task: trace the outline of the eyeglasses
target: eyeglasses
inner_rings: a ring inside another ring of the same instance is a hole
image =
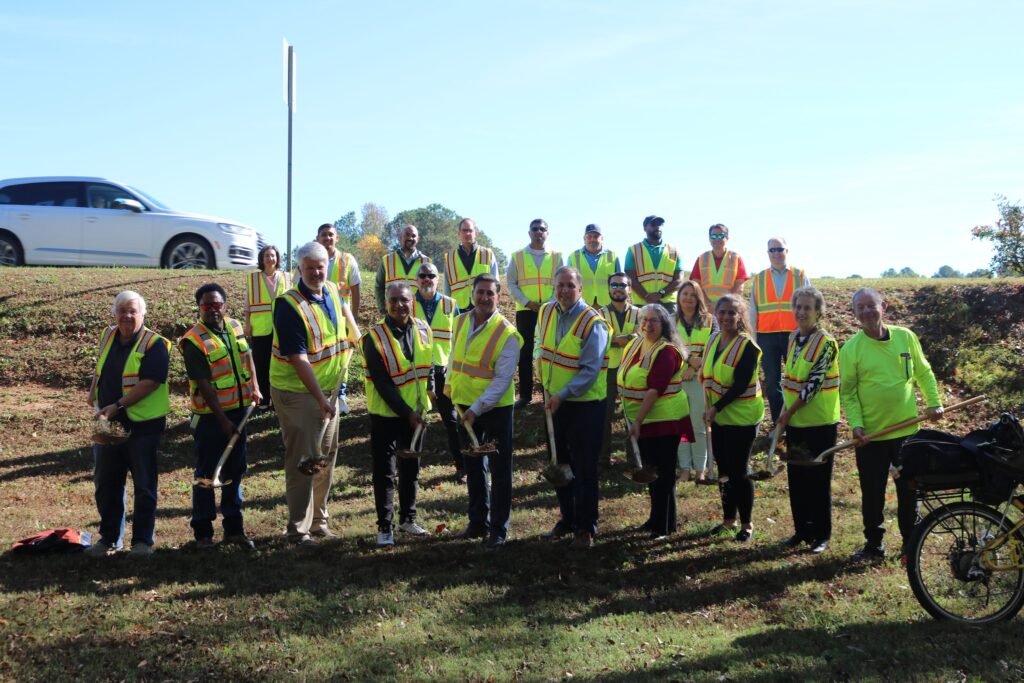
[[[624,289],[628,287],[630,285],[627,283],[610,283],[609,286],[612,289]]]
[[[547,227],[539,226],[535,226],[530,228],[531,233],[532,232],[548,232],[548,228]]]
[[[224,302],[213,302],[209,303],[200,303],[199,306],[201,310],[208,311],[212,309],[218,311],[222,310],[224,306]]]
[[[768,248],[768,252],[771,253],[782,253],[786,251],[787,250],[783,247],[776,247],[772,248]]]
[[[712,240],[723,240],[727,238],[727,235],[723,234],[710,234],[709,237]]]
[[[437,278],[437,275],[433,273],[419,273],[417,278],[424,279],[433,279]]]

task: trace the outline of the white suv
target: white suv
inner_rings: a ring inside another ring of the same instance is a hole
[[[0,266],[43,265],[155,266],[173,268],[218,268],[247,269],[256,267],[257,232],[251,227],[217,218],[175,211],[135,188],[101,178],[79,177],[37,177],[0,180]]]

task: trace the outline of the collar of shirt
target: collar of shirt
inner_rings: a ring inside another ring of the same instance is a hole
[[[780,270],[773,266],[769,269],[773,274],[782,275],[786,274],[789,270],[788,266]]]
[[[458,249],[461,252],[467,255],[472,255],[478,249],[478,244],[474,243],[471,249],[467,250],[460,242]]]
[[[471,340],[475,335],[478,332],[485,327],[494,316],[498,314],[497,308],[481,325],[477,325],[476,320],[475,310],[469,313],[471,317],[471,325],[469,339]]]
[[[309,287],[305,285],[304,281],[300,277],[298,285],[298,288],[302,295],[312,302],[317,303],[323,302],[327,298],[327,294],[322,290],[320,296],[315,295]]]
[[[436,303],[439,302],[441,297],[440,292],[435,292],[435,295],[429,300],[424,298],[419,290],[417,290],[416,295],[416,299],[422,303],[432,302]]]
[[[643,243],[647,249],[652,250],[660,250],[665,248],[666,243],[663,238],[660,244],[655,245],[651,243],[645,238],[643,241]]]

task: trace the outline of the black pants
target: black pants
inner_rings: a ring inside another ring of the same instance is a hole
[[[457,471],[462,472],[466,469],[461,449],[458,417],[451,399],[444,395],[445,379],[445,366],[434,366],[434,379],[436,399],[435,403],[446,432],[449,451]]]
[[[414,521],[416,516],[416,498],[419,484],[418,479],[420,466],[418,458],[397,458],[397,449],[409,447],[413,431],[406,418],[388,417],[371,414],[371,448],[373,463],[372,477],[378,528],[381,532],[391,531],[394,523],[394,504],[395,480],[398,479],[398,492],[401,522]]]
[[[738,512],[742,524],[750,524],[754,497],[754,483],[748,476],[749,460],[753,443],[757,429],[756,425],[743,426],[729,425],[720,425],[713,422],[711,432],[712,445],[720,479],[727,475],[728,481],[720,486],[724,520],[735,520]]]
[[[561,515],[559,524],[575,532],[597,534],[599,499],[598,462],[601,447],[601,431],[597,428],[605,413],[605,402],[601,400],[585,401],[563,401],[553,417],[556,447],[559,462],[570,464],[574,479],[569,484],[556,490]]]
[[[519,397],[529,400],[532,396],[533,390],[533,359],[535,330],[538,318],[538,313],[530,310],[522,310],[515,313],[515,325],[523,340],[520,352],[518,368],[519,382]]]
[[[885,494],[888,481],[890,464],[897,464],[900,449],[905,437],[872,442],[856,450],[856,461],[861,490],[864,533],[867,543],[876,546],[882,545],[885,530],[884,521]],[[897,500],[897,516],[898,526],[904,542],[908,539],[917,520],[918,504],[914,492],[909,489],[907,479],[902,477],[895,480]]]
[[[675,488],[677,475],[677,452],[681,434],[643,438],[638,440],[643,465],[657,467],[658,478],[648,485],[651,509],[648,523],[653,533],[660,535],[672,533],[676,530],[677,524]]]
[[[795,534],[805,541],[830,540],[832,529],[831,513],[832,509],[831,482],[833,467],[833,457],[829,456],[822,465],[810,466],[788,465],[789,498]],[[816,456],[836,444],[837,424],[819,426],[799,427],[788,426],[786,432],[787,446],[791,448],[800,445]]]
[[[487,456],[469,456],[466,461],[469,529],[488,533],[492,537],[507,538],[511,516],[513,473],[513,405],[492,408],[474,421],[473,429],[481,443],[496,442],[497,454]],[[470,406],[461,406],[465,411]]]
[[[253,357],[258,385],[263,398],[259,405],[264,406],[270,405],[270,389],[269,374],[272,351],[272,344],[273,334],[261,336],[251,337]]]

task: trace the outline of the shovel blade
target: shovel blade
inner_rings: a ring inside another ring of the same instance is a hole
[[[570,467],[563,465],[548,465],[542,472],[543,477],[555,488],[560,488],[565,486],[572,482],[573,476]]]
[[[658,480],[658,473],[654,468],[643,467],[641,468],[637,468],[625,473],[626,478],[638,484],[648,484]]]

